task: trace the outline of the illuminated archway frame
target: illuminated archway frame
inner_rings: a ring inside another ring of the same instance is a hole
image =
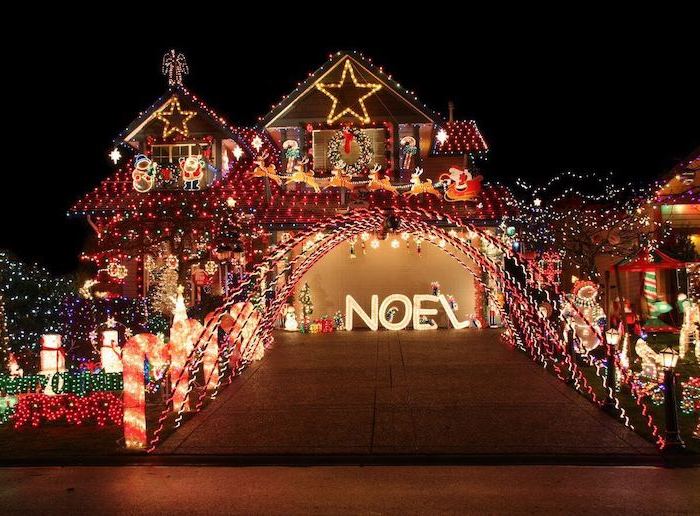
[[[536,284],[531,264],[529,269],[503,242],[479,228],[434,211],[403,208],[390,212],[400,220],[398,231],[444,239],[456,252],[425,239],[454,258],[481,286],[492,300],[494,295],[481,277],[482,273],[494,278],[505,299],[504,308],[497,304],[506,327],[503,337],[510,344],[526,352],[543,367],[551,367],[560,380],[572,383],[575,389],[586,395],[594,403],[602,407],[604,401],[598,398],[583,374],[568,354],[566,343],[561,333],[559,321],[547,319],[540,313],[538,300],[547,300],[560,315],[564,299],[558,292],[552,293]],[[359,209],[312,226],[271,251],[256,270],[234,291],[208,321],[187,361],[189,371],[186,395],[191,395],[203,361],[204,352],[232,306],[242,301],[255,303],[263,314],[246,348],[240,350],[240,362],[236,371],[227,372],[235,345],[250,320],[250,313],[241,321],[241,311],[236,316],[235,327],[237,332],[219,352],[219,367],[215,385],[209,386],[214,372],[207,377],[196,404],[190,402],[196,412],[201,410],[207,398],[215,399],[225,377],[230,378],[250,363],[258,345],[267,347],[273,342],[272,331],[286,300],[301,279],[317,262],[338,245],[363,232],[380,231],[387,215],[379,211]],[[437,223],[467,231],[497,248],[523,272],[524,281],[520,282],[500,263],[488,257],[471,241],[452,236]],[[172,395],[159,417],[148,452],[153,451],[160,441],[167,422],[171,418]],[[642,396],[635,396],[636,403],[659,447],[663,448],[664,442]],[[607,395],[612,398],[623,423],[631,427],[629,420],[620,404],[613,387],[606,385],[606,377],[598,367],[596,373]],[[321,233],[326,236],[292,259],[286,258],[294,248]],[[628,371],[621,367],[623,372],[621,380],[636,394],[637,390]],[[281,285],[267,307],[260,306],[281,280]],[[176,429],[182,422],[184,409],[180,407],[173,424]],[[457,254],[465,254],[477,267],[476,271]],[[599,328],[591,326],[602,342],[606,342]],[[620,366],[619,359],[616,355],[616,365]]]

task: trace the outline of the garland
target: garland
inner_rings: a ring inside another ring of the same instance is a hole
[[[360,150],[360,154],[356,162],[352,164],[345,163],[343,170],[345,174],[352,175],[359,173],[368,168],[373,158],[372,143],[370,138],[360,129],[351,127],[336,131],[329,141],[328,146],[327,155],[330,163],[333,169],[339,169],[344,161],[341,156],[340,151],[341,142],[345,144],[346,149],[346,153],[350,151],[348,143],[352,138],[358,145]]]
[[[72,394],[66,394],[51,396],[39,393],[22,396],[14,407],[14,412],[11,416],[15,430],[28,426],[36,428],[47,422],[57,422],[62,420],[69,425],[80,425],[92,423],[101,428],[108,424],[121,425],[123,417],[123,404],[120,396],[110,392],[96,392],[83,397]]]
[[[7,375],[0,375],[0,393],[11,395],[35,393],[39,387],[42,391],[49,383],[56,394],[74,394],[78,396],[85,396],[93,392],[116,391],[123,390],[122,373],[100,373],[94,374],[87,372],[58,372],[50,375],[30,375],[22,377],[11,377]]]

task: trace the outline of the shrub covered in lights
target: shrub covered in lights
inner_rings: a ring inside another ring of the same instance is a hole
[[[36,264],[26,264],[14,258],[6,252],[0,250],[0,294],[3,300],[7,331],[6,348],[2,350],[2,364],[4,365],[7,353],[12,351],[26,372],[37,368],[37,362],[34,355],[40,347],[39,340],[41,335],[48,332],[61,332],[61,308],[64,299],[76,291],[72,279],[65,277],[56,277],[46,269]]]

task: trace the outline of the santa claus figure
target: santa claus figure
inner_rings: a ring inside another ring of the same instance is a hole
[[[445,185],[445,192],[444,197],[449,202],[471,200],[475,198],[481,190],[481,186],[482,176],[473,177],[471,173],[466,168],[463,170],[452,166],[447,174],[442,174],[439,178],[441,182]]]

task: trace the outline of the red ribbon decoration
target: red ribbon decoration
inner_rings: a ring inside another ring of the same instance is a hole
[[[349,154],[351,149],[351,144],[354,137],[352,133],[349,130],[345,129],[343,130],[344,144],[344,152],[345,154]]]
[[[47,348],[43,346],[40,349],[40,351],[55,351],[56,353],[56,372],[60,372],[58,370],[59,355],[63,357],[64,361],[66,356],[65,350],[62,346],[59,348]]]

